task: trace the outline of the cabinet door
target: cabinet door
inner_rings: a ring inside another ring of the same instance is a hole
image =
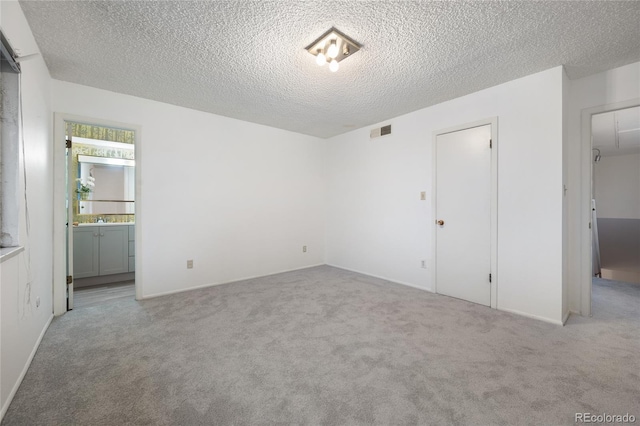
[[[75,279],[91,277],[99,275],[99,227],[81,227],[73,229],[73,275]]]
[[[125,273],[129,271],[128,250],[128,226],[110,226],[108,227],[100,227],[100,258],[99,267],[100,275],[105,275],[121,273]]]
[[[129,272],[134,272],[135,270],[135,225],[129,225]]]

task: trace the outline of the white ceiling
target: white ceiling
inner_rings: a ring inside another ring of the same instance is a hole
[[[330,137],[549,68],[564,64],[570,78],[578,78],[640,60],[640,1],[557,2],[521,2],[341,1],[81,1],[20,1],[53,78],[173,104],[320,137]],[[337,74],[317,65],[304,48],[333,25],[362,44],[362,50],[342,62]]]

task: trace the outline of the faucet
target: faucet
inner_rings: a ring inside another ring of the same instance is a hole
[[[96,221],[96,223],[103,223],[107,222],[102,218],[104,217],[98,217]]]

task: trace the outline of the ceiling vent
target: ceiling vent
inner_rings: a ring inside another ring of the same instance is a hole
[[[391,125],[388,125],[373,129],[370,132],[370,137],[371,139],[376,138],[382,136],[390,135],[391,133]]]

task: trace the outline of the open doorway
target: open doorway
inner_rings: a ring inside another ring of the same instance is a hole
[[[68,178],[69,192],[69,221],[72,225],[68,236],[70,244],[68,255],[69,272],[73,281],[68,288],[68,310],[123,298],[135,298],[135,131],[75,122],[66,122]]]
[[[598,286],[607,286],[611,288],[628,283],[640,286],[640,105],[592,114],[591,119],[591,149],[592,257],[592,292],[597,291]]]
[[[139,299],[142,292],[136,259],[140,219],[139,211],[140,181],[138,135],[140,130],[135,126],[61,114],[56,114],[55,125],[55,139],[61,148],[55,155],[54,162],[56,166],[54,200],[56,206],[64,205],[64,209],[56,207],[54,217],[54,237],[56,246],[67,248],[54,259],[54,314],[58,315],[75,308],[94,305],[118,299]]]

